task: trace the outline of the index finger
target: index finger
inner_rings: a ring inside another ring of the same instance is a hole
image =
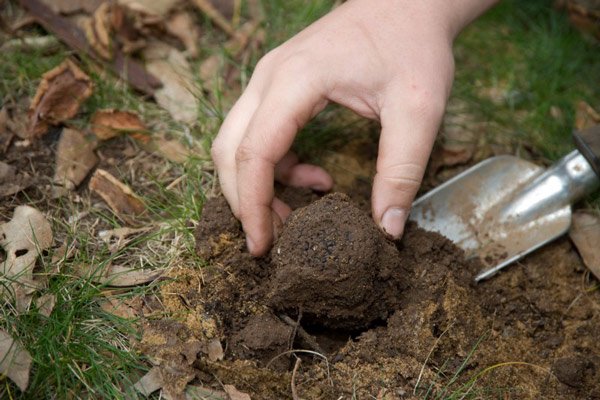
[[[291,85],[288,81],[286,85],[280,84],[272,86],[255,112],[236,153],[237,177],[237,187],[239,206],[239,216],[246,234],[249,252],[256,256],[263,255],[268,251],[273,239],[272,205],[274,196],[274,167],[289,150],[298,131],[309,119],[325,107],[327,100],[318,92],[305,83],[296,82]]]

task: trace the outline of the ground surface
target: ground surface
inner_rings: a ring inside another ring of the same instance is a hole
[[[303,159],[320,164],[333,173],[339,195],[319,200],[323,194],[278,187],[279,196],[298,210],[288,222],[270,256],[256,261],[247,254],[240,228],[220,196],[207,150],[222,118],[247,82],[256,59],[335,5],[330,1],[268,1],[261,2],[266,36],[237,57],[223,48],[228,39],[203,13],[189,11],[201,32],[198,36],[199,55],[189,58],[195,74],[210,55],[224,53],[215,82],[198,81],[198,118],[191,123],[175,122],[167,112],[86,58],[77,56],[65,46],[4,48],[0,71],[0,108],[8,107],[16,125],[27,123],[27,109],[43,74],[70,56],[93,79],[94,92],[75,116],[37,140],[0,132],[0,160],[15,168],[15,183],[24,189],[0,199],[0,224],[10,220],[17,205],[29,205],[43,212],[53,227],[54,240],[35,265],[34,276],[46,280],[25,312],[15,310],[10,298],[2,298],[0,328],[19,340],[32,356],[29,387],[23,393],[7,376],[0,376],[0,398],[127,398],[145,397],[131,387],[148,371],[160,370],[163,388],[150,396],[174,396],[193,386],[197,398],[227,399],[223,391],[229,384],[256,399],[298,398],[311,399],[493,398],[572,399],[600,397],[600,296],[598,281],[588,272],[568,238],[560,239],[485,283],[475,286],[471,280],[479,268],[442,238],[409,226],[402,242],[390,243],[372,224],[368,209],[379,127],[331,106],[302,132],[294,146]],[[506,1],[462,34],[455,47],[457,73],[448,111],[422,187],[426,191],[478,161],[495,154],[515,154],[546,166],[572,148],[569,133],[600,107],[600,54],[598,46],[570,27],[565,14],[542,0],[525,3]],[[204,150],[173,162],[127,133],[96,144],[97,169],[104,169],[129,186],[143,200],[147,210],[135,220],[124,220],[88,188],[90,176],[61,199],[53,196],[57,146],[66,126],[90,135],[90,119],[99,108],[127,109],[141,117],[151,138],[167,133],[189,148]],[[159,278],[120,288],[96,278],[112,265],[163,273]],[[0,2],[0,16],[11,24],[24,16],[16,1]],[[28,38],[48,35],[39,25],[27,26],[17,34]],[[57,301],[48,316],[35,301],[50,294]],[[577,207],[598,210],[597,193]],[[248,3],[243,2],[241,21],[251,20]],[[0,42],[13,38],[0,30]],[[198,388],[215,390],[212,397]],[[0,276],[0,286],[11,282]],[[0,250],[0,264],[7,254]]]

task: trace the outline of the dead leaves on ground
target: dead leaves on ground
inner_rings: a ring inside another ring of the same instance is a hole
[[[40,137],[46,133],[50,125],[58,125],[63,122],[74,117],[77,113],[82,103],[92,94],[93,86],[89,77],[71,60],[67,59],[63,63],[44,74],[30,106],[30,121],[29,132],[32,138]]]
[[[584,263],[595,276],[598,279],[600,279],[600,249],[598,246],[600,242],[600,215],[596,212],[579,211],[573,213],[572,220],[572,225],[570,231],[570,237],[582,258]]]
[[[123,220],[130,223],[135,223],[135,217],[139,216],[146,211],[146,206],[139,196],[134,193],[131,188],[120,181],[107,171],[98,168],[93,175],[89,183],[89,190],[99,195],[109,206],[116,215]]]
[[[4,249],[7,257],[2,266],[1,275],[12,283],[0,289],[0,295],[10,294],[14,300],[17,311],[22,312],[28,309],[34,292],[42,285],[33,279],[33,270],[35,263],[42,251],[51,246],[53,236],[51,226],[42,213],[29,206],[20,206],[15,209],[12,220],[0,225],[0,244]]]
[[[19,388],[23,392],[27,389],[29,382],[29,378],[32,361],[32,357],[23,347],[19,342],[15,340],[7,333],[3,330],[0,329],[0,375],[4,375],[11,379]]]
[[[91,170],[95,167],[99,160],[94,151],[96,145],[93,141],[86,139],[82,133],[74,129],[64,128],[58,143],[56,154],[56,162],[55,173],[53,181],[55,186],[53,187],[54,197],[59,197],[64,195],[75,188],[84,180]]]

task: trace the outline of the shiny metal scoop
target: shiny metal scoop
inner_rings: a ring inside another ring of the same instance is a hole
[[[530,162],[511,156],[499,156],[485,160],[424,195],[415,201],[409,218],[426,230],[435,231],[448,238],[465,251],[467,257],[478,257],[486,268],[476,276],[475,281],[487,279],[503,268],[567,232],[571,222],[571,204],[600,186],[600,163],[595,151],[600,143],[600,126],[575,135],[579,149],[568,154],[547,170]],[[581,141],[581,137],[593,139],[591,149],[587,140]]]

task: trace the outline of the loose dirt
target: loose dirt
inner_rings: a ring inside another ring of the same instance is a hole
[[[292,398],[292,386],[301,399],[373,398],[382,399],[426,398],[524,398],[567,399],[600,398],[600,295],[569,242],[563,238],[491,280],[477,285],[472,282],[481,265],[464,259],[464,253],[438,234],[426,232],[409,223],[402,241],[393,243],[381,234],[368,214],[344,195],[332,194],[315,201],[317,196],[306,192],[293,196],[313,203],[292,213],[268,257],[256,259],[247,254],[242,230],[223,198],[208,199],[196,231],[197,252],[206,262],[205,267],[173,273],[173,283],[165,285],[163,294],[172,300],[173,306],[191,310],[185,323],[189,331],[175,341],[168,321],[149,322],[141,342],[142,351],[151,356],[165,355],[165,346],[177,354],[169,370],[180,369],[186,381],[218,385],[218,381],[236,386],[256,399]],[[200,343],[218,338],[225,348],[225,360],[211,361],[196,342],[192,358],[182,350],[191,337]],[[293,375],[297,357],[303,361]],[[157,337],[172,338],[157,342]]]

